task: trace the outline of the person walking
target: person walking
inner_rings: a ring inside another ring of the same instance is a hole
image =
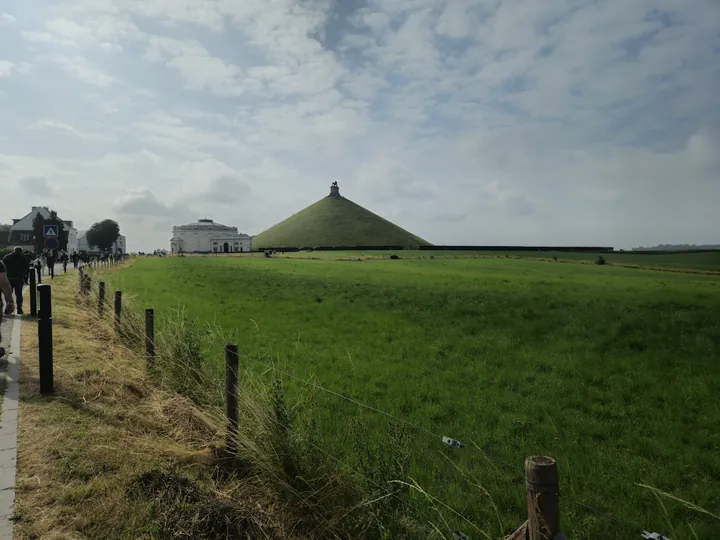
[[[29,267],[27,259],[23,253],[22,248],[16,247],[12,252],[4,257],[3,261],[6,271],[7,276],[15,296],[15,305],[17,308],[17,314],[23,314],[23,288]]]
[[[42,277],[44,273],[43,268],[43,260],[42,255],[37,255],[37,256],[33,264],[34,267],[37,274],[37,283],[40,284],[42,283]]]
[[[46,259],[46,263],[48,268],[51,279],[54,280],[54,274],[56,258],[54,250],[50,250],[47,255]]]
[[[68,256],[67,252],[63,252],[61,259],[61,260],[63,267],[63,272],[67,274],[67,268],[69,260],[69,256]]]
[[[0,343],[2,342],[1,325],[3,314],[9,314],[13,312],[15,308],[12,296],[12,288],[8,279],[6,268],[3,262],[0,260],[0,289],[6,300],[6,305],[5,310],[0,309]],[[4,348],[0,346],[0,358],[4,357],[6,352]]]
[[[27,270],[25,276],[25,284],[30,284],[30,272],[34,270],[33,264],[34,258],[33,254],[29,251],[25,251],[24,254],[27,264]]]

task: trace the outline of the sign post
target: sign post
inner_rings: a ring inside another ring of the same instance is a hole
[[[43,236],[46,238],[53,238],[57,239],[59,236],[59,225],[43,225]]]

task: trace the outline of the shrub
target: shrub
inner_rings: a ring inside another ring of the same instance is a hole
[[[606,261],[603,256],[598,256],[596,262],[597,265],[605,265]]]
[[[397,260],[401,258],[398,255],[394,254],[393,253],[390,257],[390,259]]]

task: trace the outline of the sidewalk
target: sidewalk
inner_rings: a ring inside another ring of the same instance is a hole
[[[0,540],[13,539],[13,523],[11,519],[14,514],[15,484],[16,478],[19,388],[20,346],[21,326],[22,320],[20,315],[3,315],[0,331],[2,338],[1,346],[5,348],[7,352],[6,356],[0,360],[0,446]],[[25,287],[24,292],[24,311],[29,314],[29,296]],[[63,275],[62,264],[55,264],[55,276]],[[43,283],[52,284],[53,281],[47,273],[43,278]],[[0,300],[0,309],[4,308],[4,302]]]
[[[0,425],[0,539],[13,539],[13,524],[11,520],[14,513],[14,505],[17,452],[17,429],[19,390],[19,362],[21,317],[16,315],[4,315],[1,323],[2,345],[7,350],[7,355],[0,362],[0,387],[2,394]]]

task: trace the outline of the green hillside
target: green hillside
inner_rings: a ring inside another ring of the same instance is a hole
[[[366,246],[392,246],[415,247],[429,243],[344,197],[331,195],[322,199],[253,238],[253,249],[260,249],[290,247],[302,248],[307,247]]]

